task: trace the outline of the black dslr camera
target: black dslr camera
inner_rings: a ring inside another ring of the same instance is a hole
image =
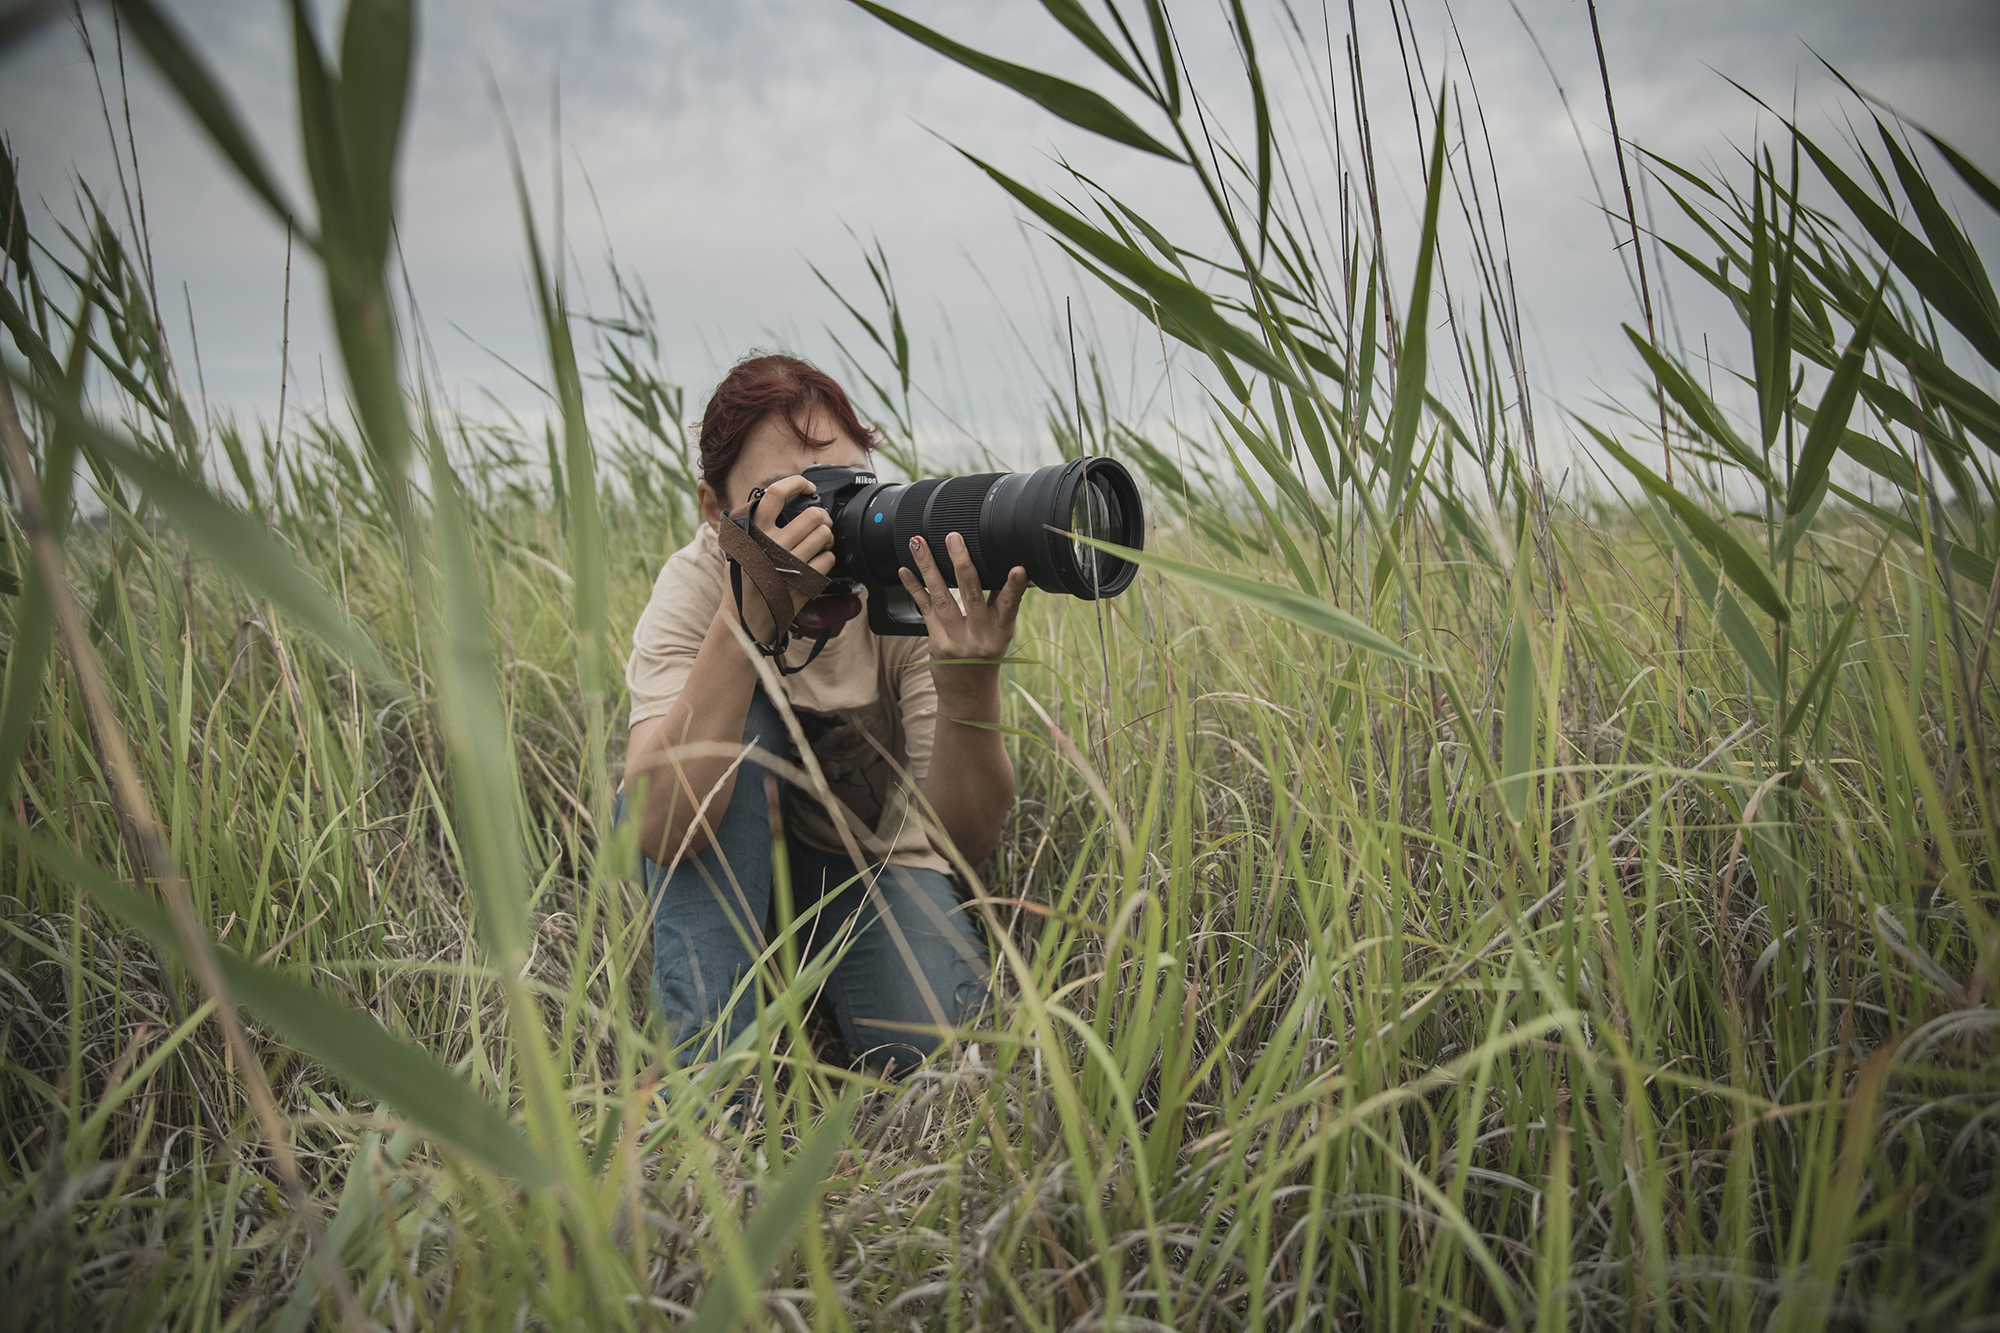
[[[1072,538],[1083,535],[1136,550],[1143,550],[1144,516],[1138,488],[1122,464],[1105,457],[1086,457],[1024,473],[990,473],[898,483],[883,483],[868,469],[829,465],[813,465],[803,471],[816,490],[790,499],[779,514],[780,527],[812,507],[826,508],[832,516],[835,594],[841,585],[866,587],[869,626],[877,635],[921,635],[927,632],[921,613],[900,582],[898,568],[917,569],[908,543],[922,535],[946,584],[956,586],[956,573],[944,542],[950,532],[961,534],[983,590],[1001,587],[1011,567],[1022,566],[1035,587],[1088,599],[1117,595],[1133,581],[1137,566]],[[748,531],[748,513],[730,520]]]

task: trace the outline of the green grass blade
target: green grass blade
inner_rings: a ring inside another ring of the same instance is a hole
[[[1119,213],[1153,244],[1167,262],[1171,263],[1182,276],[1188,276],[1189,271],[1181,253],[1158,227],[1123,202],[1114,198],[1109,201],[1116,207]]]
[[[293,1045],[372,1097],[383,1101],[426,1133],[532,1189],[551,1182],[550,1172],[506,1116],[419,1048],[387,1032],[373,1017],[340,1004],[306,985],[217,946],[214,954],[234,997]],[[185,961],[178,936],[164,910],[116,881],[110,874],[39,833],[19,829],[11,835],[46,869],[89,893],[100,904],[177,961]]]
[[[1515,559],[1512,627],[1509,639],[1507,683],[1504,698],[1501,771],[1505,804],[1510,818],[1517,824],[1525,817],[1530,784],[1526,775],[1532,766],[1537,715],[1537,683],[1531,637],[1533,617],[1532,549],[1525,524]]]
[[[1310,521],[1317,518],[1317,508],[1303,482],[1287,463],[1285,450],[1271,439],[1271,433],[1248,403],[1241,415],[1230,411],[1225,402],[1211,393],[1212,399],[1235,433],[1270,478],[1279,493],[1294,506],[1300,515]],[[1274,398],[1274,408],[1281,411],[1281,404]]]
[[[1782,726],[1780,736],[1789,736],[1795,733],[1806,718],[1826,681],[1839,664],[1858,615],[1861,599],[1857,596],[1853,600],[1842,620],[1827,641],[1818,662],[1799,691],[1798,696]]]
[[[330,1248],[348,1263],[358,1262],[381,1216],[379,1202],[388,1192],[380,1168],[400,1165],[415,1144],[407,1130],[396,1133],[384,1148],[380,1134],[371,1131],[363,1136],[356,1163],[342,1183],[340,1201],[325,1235]],[[275,1321],[268,1326],[272,1333],[306,1333],[321,1292],[321,1271],[315,1264],[302,1267],[295,1288]]]
[[[1728,425],[1708,394],[1667,357],[1654,349],[1646,339],[1628,325],[1625,332],[1667,392],[1700,430],[1754,476],[1768,482],[1771,478],[1767,464]]]
[[[1926,175],[1878,119],[1876,123],[1879,135],[1891,157],[1898,179],[1935,250],[1984,303],[1990,316],[2000,322],[2000,305],[1976,248],[1937,197]]]
[[[0,327],[5,327],[15,339],[21,351],[37,374],[52,384],[62,379],[61,368],[51,350],[30,321],[27,314],[4,287],[0,287]]]
[[[391,670],[369,637],[341,611],[324,588],[274,536],[263,523],[231,506],[174,468],[90,422],[77,408],[43,392],[22,376],[15,381],[54,415],[61,429],[74,433],[85,453],[134,481],[192,546],[222,567],[258,596],[264,597],[336,651],[348,656],[377,680],[392,681]]]
[[[1747,297],[1747,322],[1751,336],[1754,386],[1758,397],[1760,436],[1764,456],[1768,456],[1776,437],[1789,384],[1779,377],[1775,362],[1773,338],[1774,319],[1772,241],[1773,225],[1765,210],[1765,173],[1759,166],[1754,179],[1751,231],[1752,239]]]
[[[1308,595],[1317,596],[1317,585],[1310,568],[1281,518],[1257,485],[1234,447],[1225,438],[1223,442],[1246,490],[1250,494],[1264,520],[1266,527],[1281,550],[1301,589]]]
[[[1645,497],[1658,523],[1680,555],[1682,567],[1702,604],[1712,607],[1716,621],[1750,675],[1753,683],[1767,698],[1778,697],[1778,672],[1765,636],[1756,629],[1733,592],[1721,586],[1707,559],[1658,499],[1650,493]]]
[[[47,589],[41,579],[28,572],[12,622],[12,641],[6,662],[4,693],[0,693],[0,806],[7,803],[18,767],[42,705],[47,662],[54,633],[54,615]]]
[[[1989,364],[2000,368],[2000,316],[1996,316],[1946,262],[1879,204],[1807,137],[1799,140],[1824,177],[1878,245],[1932,307],[1957,329]]]
[[[352,213],[356,202],[340,137],[336,78],[327,67],[305,0],[291,0],[295,85],[297,90],[301,138],[309,178],[319,210],[328,267],[354,262]]]
[[[875,240],[875,256],[870,259],[864,247],[863,256],[885,305],[894,346],[891,354],[906,400],[910,390],[910,360],[907,333],[901,317],[900,306],[889,269],[889,264],[879,236]]]
[[[1567,1318],[1568,1288],[1571,1269],[1571,1136],[1566,1105],[1558,1109],[1553,1131],[1544,1135],[1549,1160],[1543,1197],[1546,1202],[1546,1216],[1537,1240],[1535,1260],[1536,1278],[1535,1333],[1565,1333],[1570,1324]]]
[[[1115,45],[1078,0],[1042,0],[1043,8],[1104,63],[1150,98],[1156,98],[1153,90]]]
[[[1322,426],[1317,405],[1302,394],[1294,390],[1291,395],[1293,418],[1322,478],[1326,483],[1329,493],[1336,496],[1340,494],[1339,473]],[[1274,411],[1282,411],[1276,392],[1276,386],[1273,386]]]
[[[1940,358],[1904,334],[1891,340],[1895,321],[1886,314],[1878,320],[1877,336],[1885,351],[1906,362],[1919,389],[1947,408],[1969,431],[2000,451],[2000,402],[1953,370]],[[1864,377],[1862,395],[1892,420],[1924,433],[1943,450],[1957,452],[1959,443],[1937,432],[1935,423],[1925,421],[1907,395],[1887,382],[1872,375]]]
[[[443,631],[444,651],[437,665],[439,711],[450,759],[456,827],[468,885],[482,929],[482,941],[500,968],[516,971],[526,955],[528,895],[517,816],[518,772],[507,711],[498,687],[485,595],[465,511],[465,497],[440,441],[433,441],[428,461],[436,496],[434,528],[439,575],[435,609]]]
[[[1178,162],[1182,160],[1175,152],[1146,132],[1114,104],[1096,92],[1036,70],[1007,62],[962,45],[871,0],[850,1],[905,35],[973,71],[1002,84],[1071,123],[1122,144]]]
[[[1778,232],[1777,205],[1781,197],[1774,168],[1770,172],[1773,185],[1772,231],[1775,251],[1775,283],[1773,292],[1769,383],[1774,390],[1767,400],[1768,419],[1772,422],[1771,439],[1775,441],[1777,425],[1783,422],[1786,407],[1791,401],[1795,288],[1798,269],[1796,237],[1799,211],[1796,203],[1797,155],[1795,149],[1792,155],[1793,204],[1783,233]]]
[[[1925,136],[1966,184],[1991,208],[2000,213],[2000,186],[1955,148],[1935,135],[1925,131]]]
[[[1452,491],[1434,481],[1428,487],[1438,506],[1439,514],[1457,534],[1474,556],[1491,571],[1500,572],[1502,566],[1487,531]]]
[[[1974,550],[1933,533],[1932,541],[1941,547],[1957,575],[1973,580],[1982,586],[1990,586],[1995,576],[1996,562]],[[1924,534],[1915,524],[1841,487],[1835,482],[1828,487],[1832,493],[1864,514],[1920,546],[1924,540]]]
[[[31,290],[35,288],[35,271],[33,266],[30,233],[20,196],[18,179],[11,153],[0,153],[0,250],[26,280]]]
[[[1532,649],[1528,635],[1528,618],[1525,610],[1517,609],[1511,641],[1503,723],[1502,766],[1505,802],[1509,817],[1518,824],[1525,817],[1530,785],[1526,774],[1532,766],[1537,694]]]
[[[1235,32],[1252,96],[1256,159],[1255,181],[1258,201],[1257,228],[1260,261],[1268,244],[1270,225],[1273,150],[1271,117],[1261,69],[1257,58],[1252,31],[1241,0],[1231,0]]]
[[[1347,411],[1347,427],[1357,437],[1365,440],[1375,384],[1375,370],[1379,347],[1378,328],[1380,322],[1378,314],[1381,284],[1378,280],[1378,261],[1372,256],[1369,262],[1361,329],[1361,345],[1357,360],[1357,372],[1347,391],[1352,399]]]
[[[409,90],[416,20],[409,0],[349,0],[343,31],[337,110],[359,232],[360,261],[366,268],[379,269],[387,255],[393,209],[394,164]]]
[[[1716,575],[1706,559],[1688,538],[1684,531],[1657,497],[1648,492],[1645,498],[1648,506],[1657,524],[1680,554],[1685,569],[1698,597],[1704,605],[1713,605],[1716,601],[1719,585]]]
[[[846,1130],[859,1103],[859,1092],[850,1094],[830,1112],[809,1137],[777,1183],[766,1191],[765,1201],[745,1230],[740,1247],[727,1257],[727,1272],[715,1276],[707,1293],[684,1328],[687,1333],[731,1333],[760,1308],[759,1288],[798,1229],[808,1220],[842,1146]]]
[[[1173,38],[1162,0],[1146,0],[1149,22],[1153,35],[1167,96],[1166,109],[1169,115],[1177,119],[1181,111],[1181,98],[1179,76],[1179,64],[1175,57]]]
[[[1397,367],[1394,403],[1388,439],[1388,493],[1384,508],[1391,513],[1400,508],[1402,492],[1408,480],[1414,441],[1424,404],[1426,383],[1428,314],[1444,169],[1446,99],[1441,93],[1435,120],[1424,216],[1416,268]]]
[[[1157,321],[1161,331],[1199,352],[1214,364],[1239,402],[1248,402],[1250,392],[1241,375],[1213,340],[1203,336],[1183,323],[1171,310],[1146,294],[1118,280],[1089,256],[1060,237],[1054,237],[1056,243],[1074,262],[1134,308],[1148,322]],[[1254,365],[1264,362],[1276,365],[1265,348],[1244,336],[1244,345],[1235,349]],[[1285,382],[1296,384],[1288,376]]]
[[[1770,1326],[1782,1333],[1807,1333],[1827,1327],[1842,1270],[1852,1265],[1853,1228],[1870,1168],[1870,1157],[1878,1127],[1878,1110],[1902,1043],[1893,1039],[1882,1042],[1860,1069],[1852,1093],[1841,1101],[1841,1139],[1837,1164],[1826,1184],[1826,1193],[1814,1210],[1810,1239],[1810,1273],[1791,1287],[1771,1317]]]
[[[150,0],[112,0],[115,8],[167,83],[244,180],[280,220],[296,223],[296,209],[286,200],[228,97],[178,29]]]
[[[406,521],[403,473],[411,451],[409,421],[403,396],[395,313],[383,280],[384,247],[377,242],[391,233],[389,188],[358,190],[349,157],[342,83],[328,69],[304,0],[292,0],[295,73],[302,142],[320,216],[329,305],[348,381],[379,480],[392,492],[399,519]],[[380,109],[353,113],[371,140],[359,157],[392,181],[394,164],[375,161],[379,153],[393,153],[396,137]],[[356,76],[383,97],[395,81],[389,73],[363,69]],[[357,58],[369,63],[360,48],[371,43],[376,24],[364,23],[354,36]],[[397,57],[395,39],[381,38],[391,49],[381,54],[392,63]]]
[[[1789,608],[1767,568],[1735,536],[1688,498],[1636,460],[1610,436],[1585,421],[1585,429],[1650,492],[1667,504],[1699,543],[1712,553],[1739,588],[1776,621],[1786,624],[1790,618]]]
[[[1338,607],[1306,593],[1120,546],[1077,534],[1074,539],[1146,568],[1167,574],[1232,597],[1332,639],[1412,666],[1426,667],[1421,658]]]
[[[16,546],[25,588],[18,585],[8,590],[20,596],[12,627],[13,640],[6,659],[4,690],[0,690],[0,807],[6,804],[39,709],[55,626],[52,592],[30,561],[26,542]],[[76,445],[76,433],[58,421],[45,450],[40,483],[44,519],[54,544],[60,549],[71,514]],[[92,287],[85,290],[73,325],[75,332],[59,379],[61,400],[75,409],[82,397],[91,319],[99,293]],[[23,318],[17,327],[11,319],[8,325],[23,349],[33,349],[32,363],[41,368],[54,363],[51,351]]]
[[[1221,316],[1209,294],[1129,246],[961,149],[961,153],[1029,210],[1086,253],[1143,289],[1179,326],[1167,325],[1179,337],[1208,352],[1205,342],[1277,378],[1292,388],[1304,390],[1296,375],[1250,334]]]
[[[819,281],[836,299],[869,337],[872,342],[887,355],[893,356],[889,344],[878,331],[875,326],[825,275],[819,268],[808,260],[807,267]]]
[[[585,691],[601,695],[608,619],[606,548],[598,488],[597,463],[584,402],[581,373],[576,356],[564,286],[543,255],[525,179],[517,157],[513,164],[516,192],[530,254],[531,272],[562,420],[563,448],[560,481],[566,506],[575,626],[578,638],[580,674]],[[551,257],[558,267],[562,262],[560,254]]]
[[[1787,513],[1794,518],[1819,504],[1834,455],[1845,442],[1848,423],[1872,343],[1876,317],[1880,309],[1884,288],[1879,285],[1875,297],[1857,327],[1814,411],[1787,496]]]
[[[1716,620],[1750,674],[1754,683],[1770,698],[1777,699],[1779,692],[1779,672],[1764,635],[1756,629],[1733,592],[1723,588],[1719,593],[1715,605]]]
[[[1921,489],[1912,460],[1896,446],[1880,441],[1849,428],[1840,435],[1839,450],[1854,462],[1906,493],[1914,493]],[[1818,418],[1816,410],[1800,404],[1798,415],[1810,425]]]

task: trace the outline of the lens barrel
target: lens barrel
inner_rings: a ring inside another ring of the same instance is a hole
[[[1087,456],[1027,473],[995,473],[928,479],[908,484],[878,483],[855,492],[835,517],[836,576],[896,587],[898,567],[917,568],[908,546],[913,537],[923,536],[946,583],[957,584],[945,539],[950,532],[961,533],[983,589],[1000,588],[1011,568],[1021,566],[1036,587],[1087,599],[1116,595],[1131,583],[1137,572],[1133,563],[1074,540],[1080,534],[1136,550],[1143,549],[1144,515],[1139,493],[1128,471],[1114,459]]]

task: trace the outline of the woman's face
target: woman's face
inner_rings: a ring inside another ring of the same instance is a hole
[[[866,449],[843,430],[830,414],[815,406],[802,424],[806,434],[815,439],[832,439],[832,444],[816,449],[803,445],[780,415],[768,416],[751,430],[723,485],[726,493],[719,498],[724,509],[733,510],[746,503],[751,490],[803,472],[806,467],[816,464],[867,468],[870,459]]]

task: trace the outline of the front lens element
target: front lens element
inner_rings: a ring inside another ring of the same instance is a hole
[[[1084,537],[1104,541],[1117,541],[1121,536],[1115,502],[1096,477],[1088,477],[1077,489],[1072,503],[1069,527],[1073,537]],[[1078,572],[1086,585],[1095,588],[1101,585],[1106,570],[1102,563],[1114,559],[1082,541],[1072,540],[1073,558]]]

